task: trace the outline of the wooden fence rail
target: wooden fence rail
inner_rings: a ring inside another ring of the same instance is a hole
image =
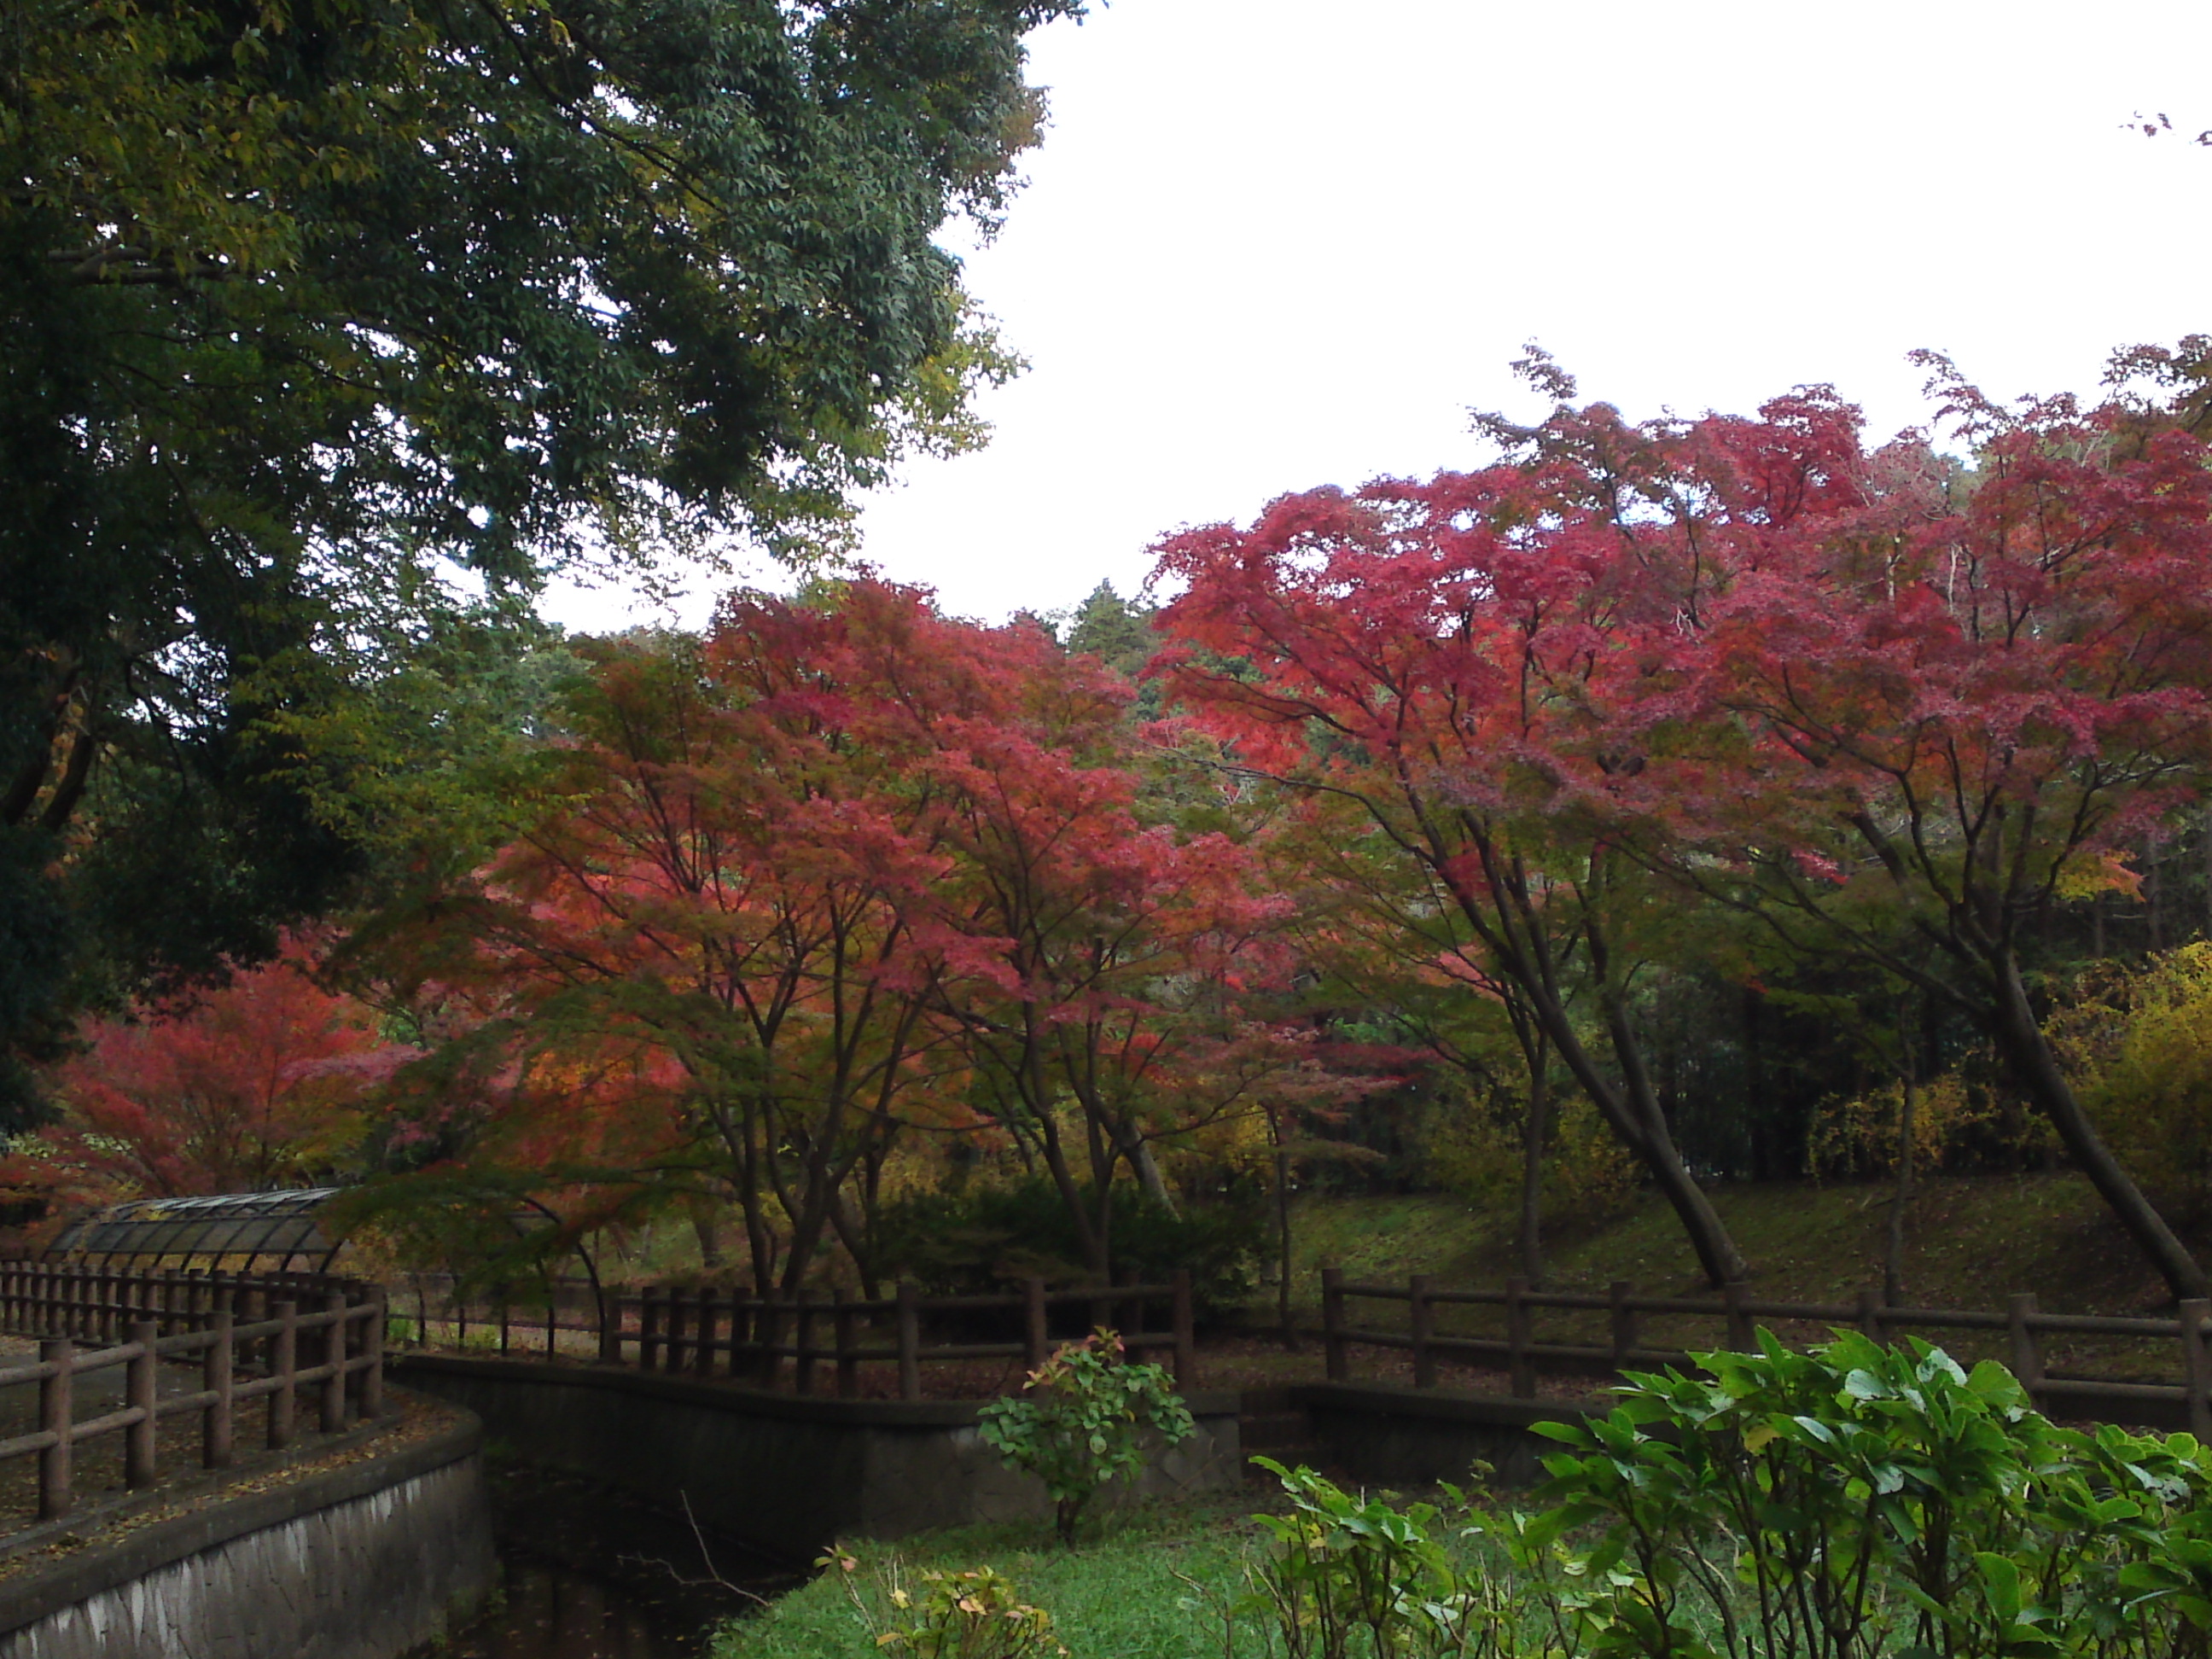
[[[58,1519],[72,1510],[76,1448],[103,1434],[122,1435],[126,1487],[148,1487],[160,1477],[158,1431],[161,1419],[197,1413],[201,1423],[199,1467],[221,1469],[234,1462],[240,1407],[264,1400],[265,1445],[281,1450],[294,1442],[302,1392],[313,1396],[319,1431],[327,1434],[382,1414],[386,1314],[381,1290],[356,1281],[305,1274],[247,1275],[120,1270],[9,1261],[0,1264],[0,1330],[39,1340],[36,1362],[0,1365],[0,1399],[14,1385],[37,1385],[37,1429],[0,1440],[0,1460],[37,1456],[39,1519]],[[119,1366],[125,1372],[121,1407],[81,1418],[77,1379]],[[165,1394],[159,1386],[161,1363],[188,1364],[198,1359],[199,1389]]]
[[[1718,1347],[1751,1348],[1755,1321],[1775,1320],[1854,1326],[1881,1342],[1905,1331],[2005,1332],[2010,1366],[2040,1409],[2061,1408],[2070,1399],[2117,1399],[2185,1405],[2191,1431],[2212,1441],[2212,1300],[2185,1300],[2169,1318],[2045,1313],[2033,1294],[2013,1295],[2004,1312],[1887,1305],[1878,1290],[1867,1290],[1852,1303],[1800,1303],[1755,1297],[1734,1285],[1715,1297],[1638,1296],[1627,1283],[1614,1281],[1605,1294],[1537,1291],[1518,1277],[1493,1290],[1440,1290],[1427,1276],[1413,1275],[1403,1286],[1348,1282],[1339,1267],[1322,1270],[1323,1329],[1327,1373],[1332,1381],[1349,1380],[1350,1348],[1358,1346],[1411,1351],[1415,1387],[1434,1387],[1439,1358],[1504,1363],[1516,1397],[1534,1397],[1536,1369],[1545,1364],[1619,1370],[1632,1366],[1686,1365],[1690,1356],[1684,1349],[1646,1346],[1640,1338],[1644,1316],[1692,1316],[1711,1321],[1723,1334]],[[2045,1338],[2054,1335],[2125,1337],[2173,1342],[2184,1382],[2167,1384],[2050,1375],[2045,1365]],[[1544,1310],[1604,1313],[1608,1339],[1601,1343],[1536,1340],[1534,1316]],[[1436,1310],[1454,1306],[1493,1307],[1504,1312],[1503,1337],[1439,1334]],[[1346,1312],[1352,1299],[1407,1304],[1406,1330],[1400,1332],[1355,1326]]]
[[[838,1397],[857,1397],[863,1364],[896,1366],[898,1398],[920,1398],[924,1365],[994,1358],[1017,1360],[1031,1370],[1049,1357],[1054,1310],[1085,1308],[1088,1326],[1115,1325],[1132,1354],[1165,1353],[1179,1389],[1198,1387],[1189,1274],[1178,1270],[1166,1284],[1052,1290],[1040,1279],[1028,1279],[1017,1292],[929,1297],[905,1280],[890,1297],[762,1298],[742,1289],[672,1286],[599,1291],[580,1280],[537,1287],[532,1299],[455,1297],[452,1285],[420,1275],[410,1287],[415,1307],[412,1340],[425,1346],[442,1329],[465,1348],[471,1324],[507,1356],[560,1355],[563,1334],[583,1339],[583,1357],[666,1373],[727,1376],[804,1394],[817,1392],[825,1370]],[[1020,1340],[974,1340],[945,1334],[953,1322],[988,1322],[994,1314],[1022,1328]],[[1167,1328],[1146,1322],[1161,1310]]]

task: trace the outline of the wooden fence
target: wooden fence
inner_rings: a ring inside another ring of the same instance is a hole
[[[2184,1301],[2172,1318],[2158,1318],[2045,1313],[2032,1294],[2014,1295],[2004,1312],[1929,1309],[1885,1304],[1879,1291],[1869,1289],[1850,1304],[1796,1303],[1755,1297],[1735,1285],[1713,1297],[1638,1296],[1626,1283],[1614,1282],[1605,1294],[1537,1291],[1518,1278],[1495,1290],[1440,1290],[1427,1276],[1413,1276],[1403,1285],[1347,1283],[1340,1268],[1322,1270],[1326,1372],[1332,1381],[1349,1380],[1350,1348],[1359,1346],[1411,1351],[1415,1387],[1435,1387],[1440,1358],[1504,1365],[1515,1396],[1534,1398],[1539,1367],[1607,1370],[1688,1364],[1683,1348],[1646,1346],[1641,1322],[1648,1316],[1685,1316],[1711,1323],[1721,1340],[1709,1346],[1744,1351],[1753,1346],[1755,1322],[1771,1320],[1857,1328],[1881,1342],[1905,1332],[2002,1333],[2011,1368],[2041,1409],[2063,1416],[2069,1401],[2136,1401],[2185,1406],[2191,1432],[2212,1441],[2212,1351],[2207,1350],[2212,1300]],[[2061,1335],[2136,1339],[2172,1344],[2181,1383],[2150,1383],[2103,1377],[2051,1375],[2045,1365],[2047,1339]],[[1534,1316],[1547,1310],[1604,1315],[1607,1336],[1604,1342],[1538,1340]],[[1439,1309],[1480,1306],[1503,1310],[1504,1333],[1498,1336],[1441,1334],[1437,1326]],[[1348,1318],[1347,1304],[1357,1299],[1406,1305],[1406,1328],[1392,1332],[1355,1325]]]
[[[456,1298],[451,1283],[420,1277],[394,1300],[397,1310],[416,1306],[410,1337],[418,1345],[447,1342],[466,1350],[473,1327],[482,1345],[510,1357],[562,1355],[704,1378],[722,1376],[804,1394],[821,1392],[825,1372],[839,1398],[860,1395],[862,1366],[896,1367],[897,1398],[919,1399],[925,1365],[989,1359],[1019,1360],[1024,1370],[1036,1369],[1053,1351],[1054,1310],[1084,1309],[1085,1326],[1114,1326],[1131,1354],[1165,1353],[1179,1389],[1198,1387],[1189,1275],[1177,1271],[1166,1284],[1051,1290],[1038,1278],[1001,1295],[927,1296],[907,1280],[890,1297],[761,1298],[742,1289],[670,1286],[596,1292],[585,1280],[560,1280],[530,1300]],[[967,1340],[954,1327],[995,1324],[1020,1328],[1020,1340]]]
[[[112,1270],[12,1261],[0,1264],[0,1330],[39,1340],[36,1362],[0,1365],[0,1387],[36,1384],[38,1428],[0,1441],[0,1461],[36,1455],[39,1519],[63,1517],[73,1506],[73,1463],[77,1446],[102,1435],[122,1435],[125,1486],[148,1487],[160,1478],[158,1428],[162,1419],[198,1413],[200,1468],[223,1468],[234,1462],[240,1406],[265,1401],[264,1443],[280,1450],[295,1440],[302,1391],[313,1396],[319,1431],[328,1434],[383,1413],[384,1303],[378,1286],[308,1274],[254,1275]],[[121,1407],[80,1418],[77,1379],[119,1366],[125,1372]],[[198,1366],[198,1389],[164,1394],[159,1368],[164,1363]]]

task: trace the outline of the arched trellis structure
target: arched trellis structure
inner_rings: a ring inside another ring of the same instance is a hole
[[[46,1251],[48,1261],[119,1267],[224,1270],[230,1272],[327,1272],[343,1241],[333,1241],[319,1225],[319,1212],[343,1189],[319,1188],[244,1194],[133,1200],[79,1216],[64,1229]]]

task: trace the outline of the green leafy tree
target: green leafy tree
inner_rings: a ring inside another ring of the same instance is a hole
[[[246,5],[22,0],[0,40],[0,1046],[21,1052],[58,1037],[71,1012],[64,980],[102,912],[137,922],[117,951],[128,971],[210,972],[222,957],[266,953],[281,921],[324,907],[364,863],[347,825],[326,810],[362,764],[315,750],[306,732],[381,667],[392,629],[459,611],[453,577],[521,592],[550,567],[583,560],[631,569],[736,529],[790,556],[833,539],[852,489],[879,478],[902,450],[972,442],[969,392],[1012,365],[967,312],[954,261],[932,238],[951,215],[994,222],[1042,107],[1021,76],[1023,31],[1081,0],[678,0],[659,6],[445,5],[441,0],[272,0]],[[92,848],[160,847],[161,864]]]

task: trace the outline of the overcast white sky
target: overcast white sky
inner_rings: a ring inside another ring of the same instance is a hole
[[[1745,409],[1797,383],[1833,382],[1885,433],[1923,418],[1911,348],[1946,349],[1991,393],[2092,390],[2113,346],[2212,329],[2212,155],[2185,137],[2212,125],[2212,5],[2153,0],[2123,7],[1971,0],[1533,3],[1458,0],[1116,0],[1081,25],[1054,25],[1032,39],[1032,78],[1051,88],[1052,124],[1001,237],[969,258],[970,288],[1033,367],[983,404],[997,435],[981,453],[914,465],[866,508],[865,556],[889,576],[936,586],[948,610],[986,619],[1074,605],[1103,577],[1133,591],[1154,539],[1186,524],[1249,517],[1284,490],[1469,463],[1468,406],[1534,409],[1506,368],[1525,340],[1540,340],[1598,398],[1637,414]],[[562,593],[552,609],[573,627],[606,628],[647,617],[617,593]],[[2132,112],[2168,111],[2182,133],[2152,142],[2123,127]],[[712,595],[703,582],[675,616],[696,623]]]

